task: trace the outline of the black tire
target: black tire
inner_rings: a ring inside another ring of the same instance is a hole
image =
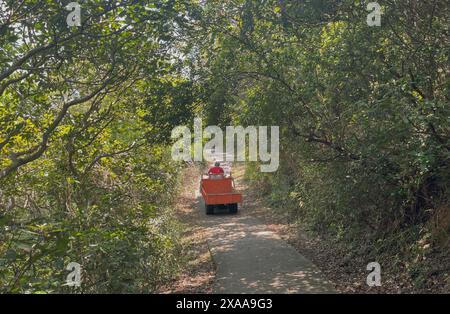
[[[210,215],[214,214],[214,205],[205,205],[206,209],[206,215]]]
[[[238,204],[236,203],[231,204],[227,205],[229,206],[229,212],[232,214],[236,214],[238,211]]]

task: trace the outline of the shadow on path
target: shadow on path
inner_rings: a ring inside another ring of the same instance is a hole
[[[244,206],[237,215],[231,215],[223,212],[208,216],[205,213],[203,201],[197,193],[198,223],[206,232],[210,249],[216,266],[216,278],[213,288],[213,292],[218,293],[331,293],[335,292],[331,284],[325,280],[321,273],[310,261],[300,254],[266,226],[266,225],[256,218],[246,215]]]

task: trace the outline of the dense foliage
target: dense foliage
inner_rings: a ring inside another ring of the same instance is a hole
[[[415,273],[403,254],[409,254],[416,264],[422,261],[424,247],[440,248],[448,262],[450,223],[449,203],[450,159],[450,6],[447,0],[380,0],[383,10],[380,26],[367,26],[366,0],[230,0],[82,1],[81,26],[67,27],[67,1],[7,0],[0,2],[0,292],[151,292],[175,276],[182,264],[179,229],[171,210],[177,187],[179,165],[170,160],[170,133],[174,126],[190,123],[199,114],[207,124],[280,125],[280,169],[274,173],[260,173],[252,163],[247,168],[248,179],[276,206],[289,210],[292,219],[307,223],[312,229],[358,249],[358,253],[378,257],[383,253]],[[81,288],[64,287],[69,262],[82,263],[84,283]],[[443,273],[450,263],[441,263],[433,271]]]
[[[450,174],[450,22],[450,4],[446,1],[379,1],[383,9],[380,27],[368,27],[366,1],[353,0],[329,1],[244,1],[208,1],[203,19],[199,22],[204,34],[197,61],[193,65],[209,102],[204,113],[211,123],[253,125],[279,125],[281,146],[280,170],[274,174],[260,174],[257,167],[248,169],[248,176],[275,206],[289,210],[293,218],[306,222],[315,230],[351,244],[359,253],[378,260],[383,252],[388,252],[391,261],[408,266],[402,254],[408,253],[413,261],[422,261],[421,247],[432,241],[446,248],[446,263],[431,271],[448,272],[448,246],[450,230],[449,196]]]
[[[171,118],[177,115],[188,119],[194,103],[188,81],[179,74],[170,51],[174,46],[174,40],[169,35],[183,24],[182,3],[171,1],[146,2],[126,1],[117,2],[83,1],[81,27],[67,27],[65,1],[40,1],[2,1],[0,17],[1,63],[0,90],[0,292],[150,292],[176,275],[181,264],[178,226],[172,215],[171,207],[178,182],[176,174],[180,166],[171,162],[169,143],[156,139],[155,131],[162,127],[169,130],[183,121]],[[83,284],[80,288],[64,287],[70,262],[81,263]]]

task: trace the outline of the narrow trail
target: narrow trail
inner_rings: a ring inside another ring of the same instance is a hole
[[[244,194],[244,202],[237,215],[231,215],[225,212],[207,216],[205,212],[205,208],[201,197],[196,190],[197,186],[193,187],[191,205],[193,214],[200,232],[204,234],[216,266],[216,276],[212,286],[212,293],[331,293],[335,292],[331,284],[327,282],[316,266],[283,240],[278,234],[257,218],[251,216],[246,210],[246,205],[253,200],[246,198],[245,187],[242,183],[242,179],[238,176],[235,180],[237,186]],[[198,177],[196,183],[200,182]]]

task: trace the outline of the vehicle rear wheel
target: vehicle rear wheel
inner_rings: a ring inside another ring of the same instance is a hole
[[[232,214],[236,214],[238,211],[238,204],[236,203],[231,204],[227,205],[229,206],[229,212]]]
[[[212,215],[214,212],[214,205],[208,205],[204,206],[206,207],[206,215]]]

